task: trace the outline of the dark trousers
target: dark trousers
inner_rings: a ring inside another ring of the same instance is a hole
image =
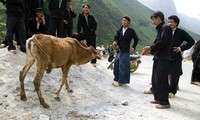
[[[200,52],[199,50],[198,57],[197,55],[196,60],[192,60],[194,61],[192,73],[191,80],[191,82],[200,82]]]
[[[64,26],[64,37],[72,37],[72,28],[70,27]]]
[[[90,46],[91,46],[95,48],[96,50],[96,35],[91,35],[93,36],[87,35],[85,35],[85,39],[87,43],[88,48]],[[92,59],[91,62],[93,64],[94,64],[98,61],[96,59]]]
[[[118,53],[115,57],[114,66],[114,72],[113,70],[114,77],[114,81],[124,84],[129,84],[130,82],[130,53],[128,52],[120,52],[122,53]]]
[[[49,24],[50,18],[49,20],[49,15],[45,15],[45,21],[47,29],[46,27],[47,32],[48,30],[48,35],[50,33],[49,28],[50,27]]]
[[[8,45],[8,50],[11,50],[16,49],[14,45],[13,44],[13,34],[16,33],[17,33],[18,41],[20,44],[20,49],[24,51],[25,50],[26,36],[26,32],[24,18],[23,14],[22,16],[11,16],[7,15],[6,18],[6,38]]]
[[[95,50],[96,48],[96,35],[95,34],[93,35],[89,35],[81,33],[77,35],[73,35],[71,36],[79,41],[79,42],[83,40],[86,40],[88,48],[90,46],[94,47]],[[91,62],[93,64],[94,64],[98,61],[96,59],[92,59]]]
[[[57,37],[63,37],[64,22],[62,21],[65,19],[57,17],[51,17],[50,15],[50,21],[49,22],[50,26],[49,30],[50,34],[56,36],[56,30],[57,32]]]
[[[154,95],[154,98],[155,100],[160,102],[161,105],[167,105],[169,104],[168,97],[169,90],[168,77],[169,71],[170,67],[169,69],[170,64],[169,60],[154,60],[152,74],[152,88],[154,92],[153,91]]]
[[[177,89],[179,81],[180,75],[182,75],[182,60],[173,60],[175,61],[170,61],[170,70],[171,78],[172,78],[170,82],[171,82],[169,89],[169,93],[170,92],[174,94],[178,93],[177,92]]]

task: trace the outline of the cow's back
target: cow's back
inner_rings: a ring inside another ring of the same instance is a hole
[[[41,45],[44,49],[44,51],[42,51],[36,44],[35,51],[40,52],[42,58],[43,57],[48,55],[50,56],[53,67],[59,67],[65,64],[66,64],[66,62],[73,60],[73,50],[74,52],[72,45],[68,43],[66,39],[54,37],[55,36],[40,34],[36,34],[38,35],[34,35],[34,36],[36,39]],[[47,53],[44,53],[45,52]]]

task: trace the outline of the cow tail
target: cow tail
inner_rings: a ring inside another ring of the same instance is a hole
[[[27,55],[30,54],[32,56],[33,56],[32,53],[31,49],[33,48],[31,46],[32,38],[29,38],[26,43]]]
[[[50,73],[52,69],[52,61],[50,55],[49,56],[47,52],[41,44],[36,37],[37,36],[33,36],[33,39],[32,39],[36,46],[41,50],[42,50],[42,51],[47,57],[47,61],[48,59],[47,63],[49,64],[47,64],[46,73]]]

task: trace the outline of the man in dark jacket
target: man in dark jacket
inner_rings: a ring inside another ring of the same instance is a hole
[[[76,15],[72,7],[72,2],[71,1],[67,1],[66,7],[64,13],[64,37],[72,37],[73,23],[73,18],[77,17],[76,16]]]
[[[27,29],[27,38],[31,37],[33,34],[44,33],[42,34],[47,34],[47,29],[46,25],[45,18],[43,11],[43,8],[37,8],[36,11],[36,17],[35,17],[31,19],[30,19],[28,28]]]
[[[138,40],[139,40],[135,31],[133,30],[135,29],[130,28],[129,25],[131,21],[131,20],[128,16],[124,16],[122,19],[122,27],[118,30],[116,36],[115,34],[113,45],[119,47],[119,52],[118,50],[115,56],[114,67],[114,72],[113,70],[114,76],[114,81],[116,81],[111,84],[114,86],[121,86],[125,84],[129,84],[130,82],[130,51],[133,52],[136,48],[136,44],[137,46]],[[134,39],[134,42],[131,48],[130,47],[132,39]]]
[[[177,92],[178,83],[179,81],[180,75],[182,75],[182,52],[186,50],[191,48],[195,42],[193,38],[186,32],[182,29],[178,28],[179,22],[180,22],[179,18],[175,15],[171,15],[173,16],[168,17],[168,25],[172,28],[173,32],[172,42],[171,42],[170,59],[170,76],[171,80],[170,80],[169,95],[170,98],[173,98]]]
[[[151,17],[153,24],[156,26],[157,34],[156,38],[154,42],[151,46],[147,46],[143,48],[143,50],[142,54],[145,55],[150,53],[154,55],[153,61],[154,59],[152,74],[152,87],[154,95],[154,100],[149,103],[155,104],[159,104],[155,106],[158,109],[163,109],[170,108],[170,104],[168,98],[169,89],[168,78],[170,67],[170,60],[169,60],[171,40],[172,36],[172,31],[170,27],[164,23],[164,15],[162,12],[158,11],[154,13],[153,13]]]
[[[24,18],[25,2],[24,0],[4,0],[4,1],[6,5],[6,37],[7,42],[8,46],[8,51],[10,51],[12,53],[16,54],[16,48],[13,44],[13,34],[16,32],[18,36],[18,38],[17,38],[20,45],[20,50],[23,52],[25,52],[26,33]]]
[[[94,17],[94,16],[89,13],[90,11],[90,5],[86,4],[84,4],[82,8],[83,12],[80,14],[79,14],[77,26],[77,34],[82,36],[81,40],[85,39],[87,41],[87,45],[90,46],[94,47],[96,50],[96,35],[95,31],[97,30],[97,23]],[[91,62],[95,68],[96,66],[96,59],[92,59],[94,60],[91,60]]]
[[[50,20],[49,22],[50,26],[49,30],[50,34],[56,36],[56,30],[57,32],[57,37],[63,37],[64,21],[64,11],[66,4],[66,0],[50,0],[49,3]]]

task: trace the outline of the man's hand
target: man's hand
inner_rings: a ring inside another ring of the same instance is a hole
[[[68,21],[64,20],[64,23],[67,24],[68,24]]]
[[[71,3],[69,6],[69,7],[71,11],[73,11],[73,7]]]
[[[116,47],[117,46],[117,42],[115,41],[111,44]]]
[[[130,52],[133,53],[135,49],[134,48],[130,48]]]
[[[181,52],[181,48],[179,47],[173,47],[173,51],[177,53],[180,52]]]
[[[146,46],[143,48],[142,55],[146,55],[149,54],[151,49],[150,46]]]
[[[46,24],[45,21],[45,16],[43,15],[41,15],[39,19],[39,22],[44,25]]]

